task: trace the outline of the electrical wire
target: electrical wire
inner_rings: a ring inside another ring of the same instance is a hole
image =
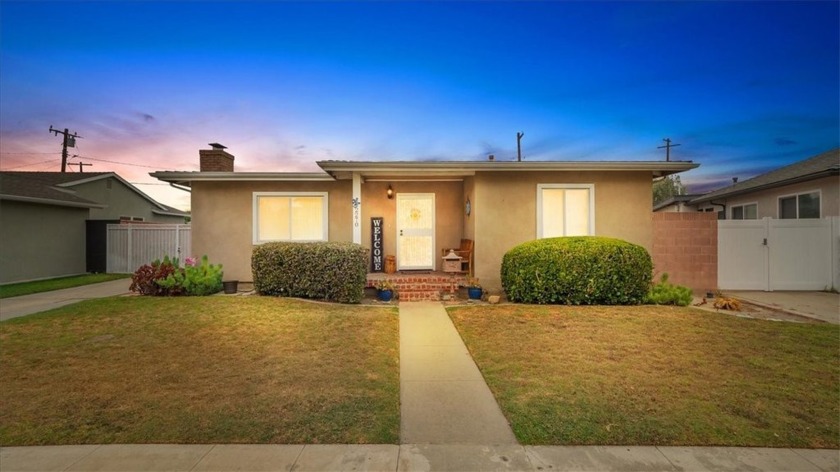
[[[90,160],[115,164],[122,165],[155,169],[159,169],[161,166],[151,166],[138,164],[121,162],[117,161],[95,158],[88,156],[74,155],[70,157],[77,157]]]
[[[48,160],[34,163],[26,164],[13,167],[4,170],[11,170],[32,166],[39,165],[47,163],[57,162],[61,160],[59,159],[51,159],[53,160]]]

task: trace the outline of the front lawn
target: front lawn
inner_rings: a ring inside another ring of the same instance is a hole
[[[644,306],[628,307],[590,307],[504,305],[449,308],[449,313],[518,437],[523,444],[704,445],[840,448],[840,327],[835,325],[790,323],[745,319],[688,308]]]
[[[26,282],[10,284],[0,286],[0,299],[50,291],[104,282],[132,277],[130,274],[101,274],[89,274]]]
[[[394,308],[336,305],[257,296],[251,297],[188,297],[174,298],[120,297],[85,302],[40,314],[0,323],[0,445],[130,443],[398,443],[399,433],[398,317]]]

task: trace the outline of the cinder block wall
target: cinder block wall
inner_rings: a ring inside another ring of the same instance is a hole
[[[672,283],[689,287],[698,295],[718,288],[717,277],[718,260],[717,262],[718,224],[716,213],[677,213],[655,212],[653,216],[653,248],[651,254],[653,261],[656,282],[663,272],[667,272]]]

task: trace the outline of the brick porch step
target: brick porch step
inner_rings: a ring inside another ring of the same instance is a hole
[[[376,273],[367,275],[367,287],[374,287],[379,280],[386,279],[393,284],[399,300],[404,301],[414,301],[441,300],[443,294],[458,290],[459,286],[464,285],[466,281],[466,276],[459,274],[433,273],[425,274],[397,273],[393,274]]]

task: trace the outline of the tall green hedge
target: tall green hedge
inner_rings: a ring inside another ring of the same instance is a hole
[[[509,300],[516,302],[546,304],[588,305],[594,304],[617,305],[640,304],[644,302],[650,288],[652,272],[652,262],[649,254],[645,248],[619,239],[600,237],[561,237],[530,241],[515,247],[506,253],[503,259],[501,271],[502,286]]]
[[[357,244],[337,242],[321,242],[305,243],[277,242],[256,246],[253,251],[251,263],[255,290],[260,294],[320,299],[345,303],[359,303],[363,297],[367,271],[369,250]]]

